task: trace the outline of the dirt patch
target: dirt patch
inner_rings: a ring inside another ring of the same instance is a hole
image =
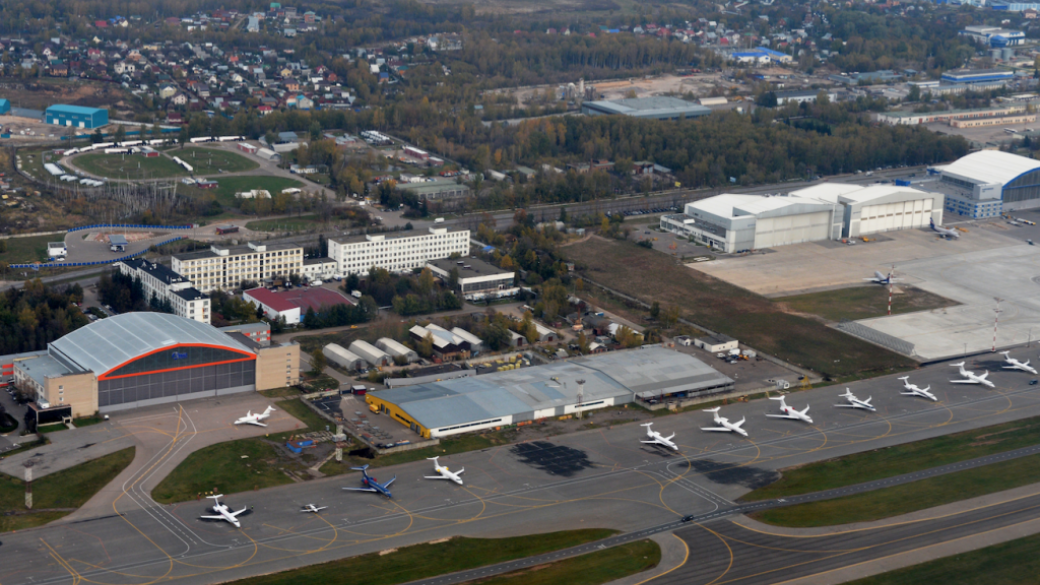
[[[124,236],[128,242],[135,242],[151,238],[156,236],[156,234],[149,232],[100,232],[92,235],[91,240],[96,242],[107,243],[110,235],[119,235]]]
[[[975,437],[980,440],[985,439],[1002,434],[1015,431],[1020,429],[1024,427],[1015,427],[1007,429],[998,432],[982,435]],[[983,442],[978,444],[984,444]]]

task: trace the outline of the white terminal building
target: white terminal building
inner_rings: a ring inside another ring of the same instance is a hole
[[[945,195],[945,212],[975,219],[999,216],[1004,211],[1035,208],[1040,207],[1040,161],[1009,153],[993,150],[981,150],[967,155],[948,165],[931,169],[939,172],[940,178],[928,186]]]
[[[236,288],[245,280],[261,282],[274,277],[301,273],[303,264],[303,247],[289,244],[266,244],[250,242],[246,245],[232,246],[213,244],[209,250],[172,255],[171,266],[173,271],[192,281],[199,290],[207,293],[217,288],[224,289]]]
[[[660,225],[662,229],[695,239],[728,253],[806,242],[856,237],[880,232],[927,227],[930,219],[942,224],[942,195],[904,186],[878,185],[867,186],[833,183],[823,183],[782,196],[725,194],[686,204],[684,214],[663,215]]]
[[[142,259],[133,258],[119,261],[113,264],[122,274],[140,280],[147,302],[154,297],[160,302],[168,300],[175,315],[204,323],[210,325],[210,299],[194,287],[190,280],[163,265]]]
[[[388,235],[384,234],[341,237],[331,237],[328,241],[328,252],[330,257],[337,262],[339,275],[365,274],[374,266],[394,272],[424,267],[428,261],[443,258],[447,258],[453,254],[469,255],[470,230],[451,230],[436,224],[430,227],[428,233],[405,232],[413,235]]]

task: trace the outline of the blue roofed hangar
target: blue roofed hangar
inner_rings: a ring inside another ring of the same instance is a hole
[[[109,123],[108,110],[97,108],[69,105],[54,105],[47,108],[45,115],[45,123],[60,126],[90,129],[101,128]]]

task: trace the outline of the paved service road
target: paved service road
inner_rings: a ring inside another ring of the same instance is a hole
[[[948,384],[950,368],[943,363],[913,372],[911,382],[932,386],[939,403],[899,395],[900,384],[895,375],[848,385],[861,399],[872,395],[877,413],[834,408],[844,387],[830,387],[791,394],[787,404],[800,410],[808,403],[816,425],[764,417],[776,407],[768,400],[725,405],[721,413],[734,421],[746,416],[750,438],[699,431],[711,422],[710,413],[692,412],[655,419],[655,430],[675,436],[683,452],[664,452],[639,444],[646,430],[634,423],[624,424],[625,409],[592,413],[596,428],[555,438],[448,456],[441,463],[466,468],[465,485],[423,480],[431,462],[421,461],[376,470],[375,476],[384,481],[396,475],[393,500],[341,490],[358,482],[357,473],[228,496],[229,507],[256,506],[241,529],[197,521],[205,503],[193,501],[167,506],[154,505],[128,482],[116,513],[4,535],[0,582],[4,585],[43,585],[83,579],[108,585],[147,585],[159,580],[205,585],[452,536],[503,537],[582,527],[610,527],[637,538],[681,527],[678,519],[687,513],[716,524],[742,494],[775,478],[777,469],[1040,414],[1040,386],[1028,386],[1029,374],[992,370],[995,390]],[[170,470],[167,450],[157,449],[144,474],[152,485]],[[300,515],[299,507],[308,503],[330,507],[321,515]],[[176,454],[183,437],[170,437],[168,450]],[[396,424],[379,415],[372,422]],[[1012,354],[1026,360],[1025,349]]]

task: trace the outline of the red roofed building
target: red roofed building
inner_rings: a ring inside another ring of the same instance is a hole
[[[333,290],[320,287],[303,287],[279,292],[275,292],[263,287],[258,287],[244,292],[243,297],[247,302],[251,302],[261,307],[266,315],[273,320],[283,316],[287,324],[300,324],[308,308],[320,314],[325,308],[341,304],[354,305],[353,299],[345,296]]]

